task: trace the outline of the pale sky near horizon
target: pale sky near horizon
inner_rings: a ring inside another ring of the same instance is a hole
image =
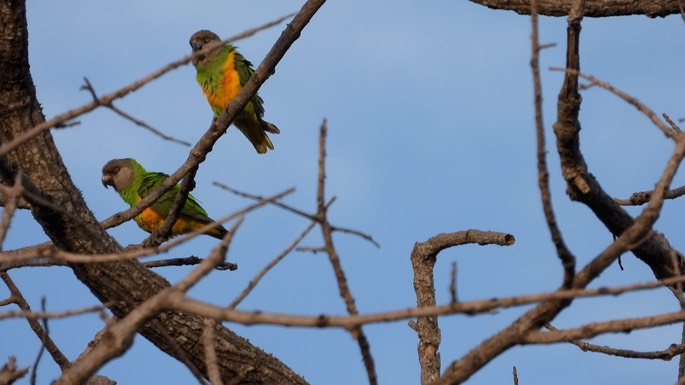
[[[371,234],[382,248],[347,234],[335,234],[335,242],[361,314],[415,307],[409,255],[414,244],[439,233],[473,229],[508,232],[518,240],[512,247],[466,246],[443,251],[435,268],[438,302],[447,303],[451,262],[458,262],[458,294],[463,301],[555,290],[563,275],[544,221],[537,185],[530,62],[530,18],[510,12],[496,11],[465,1],[438,0],[433,2],[374,0],[325,3],[261,89],[267,119],[279,126],[282,134],[272,136],[276,150],[261,157],[234,127],[220,140],[199,171],[194,192],[212,217],[221,217],[250,203],[212,185],[214,180],[254,194],[268,195],[296,187],[285,202],[311,213],[315,208],[319,124],[328,121],[327,195],[337,197],[329,212],[331,223]],[[47,118],[91,101],[89,93],[78,90],[86,76],[100,94],[111,92],[190,52],[189,35],[200,29],[210,29],[225,38],[297,10],[303,3],[269,0],[258,2],[88,2],[28,0],[30,67]],[[685,65],[685,24],[679,16],[653,19],[635,16],[584,20],[581,41],[581,69],[639,98],[658,114],[666,113],[675,119],[684,117],[682,69]],[[619,198],[654,187],[674,146],[641,113],[596,86],[583,92],[581,146],[591,171],[609,193]],[[72,177],[100,221],[127,207],[112,189],[105,190],[100,183],[100,168],[111,158],[134,157],[149,170],[171,173],[186,160],[189,148],[165,141],[102,108],[78,119],[80,125],[52,132]],[[676,383],[678,360],[631,360],[581,351],[571,344],[513,347],[468,380],[472,384],[511,384],[514,365],[521,384]],[[277,357],[313,384],[365,384],[366,376],[356,342],[344,331],[226,324],[230,328]],[[566,19],[541,18],[540,42],[557,44],[541,53],[546,132],[554,207],[565,238],[581,268],[613,240],[611,235],[585,206],[568,200],[560,173],[552,129],[562,75],[547,68],[564,65]],[[214,304],[228,304],[259,270],[299,235],[309,222],[275,207],[266,207],[247,216],[232,245],[229,259],[239,265],[237,272],[214,272],[190,293]],[[346,313],[326,256],[296,251],[273,270],[238,309],[310,315]],[[212,113],[194,79],[194,68],[186,65],[114,104],[171,136],[194,143],[210,125]],[[380,384],[419,384],[416,333],[403,321],[366,326]],[[588,322],[651,315],[680,309],[668,290],[661,289],[608,298],[579,300],[553,322],[557,328],[575,327]],[[196,384],[189,370],[138,336],[129,353],[106,364],[99,372],[122,384],[159,383]],[[63,310],[98,304],[67,268],[14,269],[10,273],[35,309],[46,295],[49,310]],[[452,316],[441,318],[443,368],[526,311],[524,307],[476,317]],[[50,321],[51,335],[69,359],[76,359],[103,324],[95,314]],[[0,363],[15,354],[21,367],[32,364],[40,344],[23,319],[0,320]],[[591,342],[625,349],[661,350],[680,340],[680,326],[599,337]],[[591,286],[596,287],[643,282],[653,279],[651,271],[630,253],[623,256],[624,271],[612,265]],[[656,226],[678,250],[682,250],[683,198],[667,202]],[[28,213],[19,213],[3,248],[8,250],[47,240]],[[279,36],[284,23],[235,44],[256,67]],[[207,255],[217,241],[204,236],[160,258]],[[141,242],[147,235],[131,221],[109,231],[122,245]],[[38,383],[48,383],[58,375],[58,367],[45,355],[38,372]],[[156,269],[174,284],[193,268]],[[320,231],[314,229],[302,246],[320,247]],[[674,187],[685,182],[678,174]]]

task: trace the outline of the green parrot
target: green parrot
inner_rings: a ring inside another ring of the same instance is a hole
[[[197,71],[196,78],[216,117],[220,115],[228,104],[234,99],[249,79],[254,71],[251,63],[240,54],[232,44],[222,44],[220,37],[208,30],[200,30],[191,36],[190,43],[194,54],[211,45],[216,45],[210,51],[194,58],[193,63]],[[235,118],[233,123],[250,141],[258,153],[263,154],[274,147],[266,132],[279,134],[280,130],[273,124],[262,119],[264,113],[263,100],[256,93],[240,114]]]
[[[125,159],[114,159],[106,163],[102,170],[102,182],[105,187],[113,186],[125,202],[132,207],[139,202],[162,183],[168,177],[167,173],[147,172],[135,159],[127,158]],[[140,228],[151,233],[164,222],[179,191],[180,186],[176,185],[166,192],[155,202],[134,218]],[[213,221],[193,196],[189,194],[181,211],[179,218],[172,227],[171,236],[175,236],[196,230]],[[206,234],[221,240],[228,232],[223,226],[219,225],[206,232]]]

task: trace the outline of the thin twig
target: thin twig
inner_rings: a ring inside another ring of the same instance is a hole
[[[7,363],[0,367],[0,384],[11,384],[22,377],[27,373],[29,368],[24,368],[18,369],[16,366],[16,359],[14,356],[10,356]]]
[[[32,369],[30,374],[29,379],[31,385],[35,385],[37,376],[37,369],[43,354],[45,350],[45,338],[41,340],[41,345],[38,353],[33,365],[32,364]],[[43,325],[42,325],[45,332],[45,336],[46,338],[49,334],[49,330],[48,319],[45,317],[42,321]],[[41,296],[41,311],[46,313],[46,300],[45,296]]]
[[[217,324],[215,320],[205,319],[202,336],[202,343],[204,348],[205,360],[208,375],[211,385],[223,385],[220,373],[216,352],[214,337],[214,329]]]
[[[676,132],[682,132],[681,128],[670,118],[670,116],[665,113],[663,113],[662,116],[671,126],[672,129]]]
[[[457,289],[457,262],[453,261],[451,265],[449,290],[450,294],[451,302],[458,302]]]
[[[47,333],[47,332],[34,317],[26,316],[25,317],[30,327],[38,337],[43,345],[45,347],[59,367],[64,370],[72,364],[61,351]],[[10,277],[8,273],[4,272],[0,272],[0,279],[2,279],[8,288],[14,300],[14,302],[24,313],[31,313],[31,309],[29,305],[18,288]]]
[[[358,311],[339,257],[333,243],[332,230],[327,218],[327,209],[325,199],[325,179],[326,171],[325,167],[326,149],[327,125],[325,118],[320,127],[318,172],[317,191],[317,217],[319,218],[326,251],[334,271],[338,286],[339,293],[345,304],[347,310],[350,315],[357,315]],[[370,350],[370,345],[361,325],[348,330],[357,341],[367,373],[370,385],[377,385],[377,376],[373,357]]]
[[[537,155],[538,182],[545,219],[558,257],[562,265],[564,273],[561,287],[569,288],[572,284],[575,273],[576,258],[567,247],[557,223],[553,207],[549,184],[549,174],[547,160],[542,103],[542,87],[540,78],[539,59],[540,48],[538,34],[537,0],[531,0],[532,44],[532,53],[531,66],[533,75],[535,118],[535,123]]]
[[[650,201],[654,190],[649,190],[647,191],[642,191],[633,193],[630,197],[626,199],[614,198],[614,201],[620,205],[629,206],[637,206],[642,205]],[[685,185],[677,188],[668,190],[664,192],[664,199],[675,199],[681,196],[685,195]]]
[[[97,95],[94,88],[88,78],[84,77],[85,84],[80,89],[89,91],[94,101],[118,114],[125,119],[130,121],[137,125],[146,129],[165,140],[178,143],[188,147],[192,145],[190,143],[167,135],[143,121],[134,117],[115,106],[112,100],[106,103],[101,101]]]
[[[5,188],[4,191],[6,199],[4,209],[2,213],[2,218],[0,222],[0,250],[2,250],[5,238],[10,225],[10,222],[17,207],[18,202],[23,192],[23,187],[21,183],[23,175],[20,169],[16,174],[14,183],[11,188]]]
[[[105,305],[96,305],[75,309],[60,311],[42,312],[38,312],[22,310],[4,312],[0,313],[0,320],[4,319],[17,318],[46,319],[54,319],[70,317],[91,313],[98,313],[106,309]],[[14,298],[9,303],[15,303]]]
[[[142,262],[142,265],[148,268],[166,267],[173,266],[183,266],[196,265],[202,262],[204,259],[194,256],[190,256],[192,257],[179,258],[163,259],[159,260]],[[230,262],[223,262],[215,267],[216,270],[228,270],[233,271],[237,270],[238,266],[237,264]]]
[[[618,349],[589,343],[585,341],[572,340],[568,343],[575,345],[583,351],[595,352],[604,354],[626,358],[645,359],[659,359],[668,361],[674,357],[685,352],[685,345],[681,344],[672,344],[666,349],[659,351],[645,352],[641,352],[633,350],[623,349]],[[549,323],[544,326],[551,331],[560,331]]]
[[[513,383],[514,385],[518,385],[519,383],[518,375],[516,366],[513,366]]]
[[[661,130],[664,135],[673,139],[676,132],[670,127],[666,125],[658,118],[657,114],[637,99],[618,89],[610,84],[590,75],[582,73],[578,69],[555,67],[550,67],[550,70],[557,71],[562,71],[572,73],[589,81],[593,84],[607,90],[622,99],[629,104],[633,106],[649,118],[652,123]]]
[[[312,221],[302,233],[284,250],[270,262],[249,282],[247,287],[226,307],[233,310],[254,288],[267,273],[296,247],[313,228],[317,223]]]
[[[271,204],[301,216],[320,223],[320,218],[314,214],[310,214],[279,201],[273,201]],[[374,240],[372,236],[356,230],[331,225],[331,230],[350,234],[358,236],[370,242],[379,249],[381,244]],[[218,187],[244,198],[255,200],[263,200],[262,196],[252,194],[238,190],[219,182],[216,181],[212,183]],[[335,201],[335,196],[330,199]],[[330,205],[333,202],[329,202]]]

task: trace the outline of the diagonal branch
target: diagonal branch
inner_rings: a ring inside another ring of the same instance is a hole
[[[14,301],[13,302],[26,314],[25,318],[34,332],[38,337],[45,348],[52,357],[55,362],[62,370],[68,368],[71,364],[70,360],[64,355],[46,331],[40,324],[37,319],[28,315],[32,312],[29,305],[7,272],[0,272],[0,279],[2,279],[8,288]]]
[[[181,140],[175,138],[167,135],[143,121],[134,117],[115,106],[112,100],[105,104],[101,100],[97,95],[94,88],[88,78],[83,77],[85,84],[80,88],[82,89],[88,90],[95,102],[99,103],[99,104],[108,108],[125,119],[129,120],[135,124],[148,130],[165,140],[175,142],[190,147],[191,143]]]

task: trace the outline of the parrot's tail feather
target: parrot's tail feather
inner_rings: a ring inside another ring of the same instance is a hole
[[[247,137],[259,154],[265,154],[269,149],[273,150],[275,147],[267,135],[267,132],[276,133],[280,132],[276,126],[260,119],[255,120],[242,119],[234,121],[234,123],[239,130]]]
[[[223,226],[220,225],[208,231],[206,234],[221,240],[228,232]]]
[[[262,129],[268,132],[275,134],[280,134],[280,131],[278,127],[272,123],[262,120],[260,122]]]
[[[268,149],[273,150],[274,150],[274,148],[273,144],[266,134],[267,133],[264,133],[263,140],[259,143],[253,143],[255,148],[257,152],[261,154],[266,153]]]

